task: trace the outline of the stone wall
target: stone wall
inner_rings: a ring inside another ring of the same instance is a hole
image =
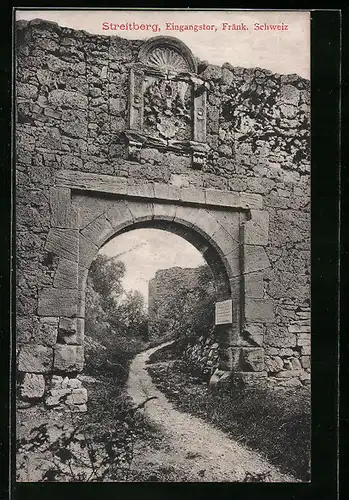
[[[233,67],[229,64],[218,67],[195,60],[198,75],[206,90],[206,161],[193,164],[192,155],[186,150],[159,147],[157,142],[144,144],[136,155],[132,155],[135,142],[125,136],[130,108],[130,70],[145,42],[106,36],[98,36],[62,27],[50,22],[37,20],[17,22],[16,61],[16,227],[17,249],[17,329],[18,367],[22,384],[29,385],[27,373],[48,378],[54,368],[58,374],[68,368],[74,376],[82,370],[83,350],[83,325],[79,318],[71,322],[72,278],[76,270],[69,257],[73,249],[67,246],[65,255],[59,259],[46,240],[54,221],[55,227],[63,227],[66,235],[78,215],[68,202],[66,212],[55,213],[55,208],[71,192],[62,188],[55,190],[57,175],[62,170],[126,178],[128,186],[142,186],[146,183],[161,183],[180,188],[203,190],[215,189],[235,193],[254,204],[249,212],[258,242],[253,248],[252,267],[245,269],[244,286],[250,298],[246,306],[248,312],[244,326],[247,335],[264,340],[260,344],[265,353],[265,370],[284,383],[299,383],[299,376],[309,378],[310,362],[310,231],[309,82],[296,75],[278,75],[259,68],[247,69]],[[52,299],[51,295],[38,309],[40,290],[67,282],[68,292],[52,294],[65,304],[65,314],[46,316]],[[262,303],[270,308],[268,316],[257,314]],[[268,214],[269,231],[262,233],[266,220]],[[54,238],[61,238],[61,233],[56,230]],[[151,126],[151,108],[147,115]]]
[[[192,370],[193,374],[207,381],[209,381],[214,374],[219,370],[219,345],[212,333],[208,336],[201,336],[198,340],[196,344],[187,346],[183,354]]]
[[[195,292],[202,289],[206,293],[214,295],[214,282],[208,266],[202,266],[198,268],[186,268],[176,267],[158,270],[153,279],[149,280],[148,291],[148,302],[149,332],[151,336],[155,330],[155,326],[160,322],[164,322],[171,326],[173,318],[173,312],[172,308],[176,301],[180,301],[181,297],[185,295],[186,308],[190,308],[195,305],[197,295]],[[169,331],[164,331],[163,334],[170,333]],[[204,280],[205,286],[202,285]]]

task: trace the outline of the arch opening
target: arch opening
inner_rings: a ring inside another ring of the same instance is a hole
[[[134,188],[128,195],[115,196],[75,190],[71,190],[71,210],[78,215],[72,228],[52,228],[47,238],[46,249],[52,250],[59,258],[52,288],[46,288],[40,294],[38,311],[40,316],[54,318],[58,328],[58,338],[54,350],[56,355],[53,366],[53,373],[82,371],[84,364],[84,342],[86,303],[86,282],[91,264],[101,249],[111,240],[118,235],[122,235],[136,229],[155,229],[174,234],[184,239],[199,251],[212,273],[216,292],[212,303],[230,300],[233,305],[229,320],[223,324],[214,326],[214,334],[219,345],[220,369],[229,372],[240,370],[240,354],[242,324],[243,316],[241,312],[241,249],[240,236],[243,214],[235,208],[207,205],[197,202],[182,202],[176,198],[174,201],[167,200],[171,192],[162,193],[165,200],[154,198],[154,189],[145,196],[139,195],[138,188]]]
[[[85,276],[81,288],[82,299],[83,303],[88,273],[92,261],[103,248],[119,236],[129,233],[138,229],[154,229],[173,234],[181,238],[190,244],[199,252],[210,271],[215,291],[213,302],[230,299],[232,295],[229,276],[222,255],[222,251],[208,235],[204,231],[185,220],[170,220],[160,217],[156,218],[143,216],[139,218],[140,220],[134,218],[103,237],[100,242],[100,245],[95,247],[95,251],[88,266],[84,271]],[[215,340],[219,345],[219,367],[224,370],[231,371],[231,359],[229,346],[233,336],[232,333],[233,329],[238,330],[240,326],[238,314],[236,314],[234,321],[235,325],[230,324],[224,325],[213,325],[213,333]],[[84,306],[83,315],[85,317],[86,310]],[[235,311],[238,313],[238,307]]]
[[[139,229],[156,229],[174,234],[182,238],[199,251],[213,274],[217,297],[217,300],[221,300],[228,299],[231,295],[230,281],[227,272],[217,249],[209,239],[204,237],[198,230],[178,222],[161,219],[152,219],[135,222],[128,225],[109,237],[98,250],[99,251],[109,242],[116,237],[131,231]]]
[[[154,220],[131,224],[111,236],[99,249],[95,258],[91,264],[84,290],[86,292],[85,323],[85,334],[89,339],[96,335],[96,329],[91,319],[94,313],[89,310],[90,304],[88,299],[92,282],[90,275],[95,275],[95,266],[103,264],[103,256],[113,260],[114,264],[121,263],[126,264],[127,282],[122,282],[124,297],[119,295],[115,303],[115,310],[124,311],[128,304],[127,299],[140,298],[146,315],[138,304],[138,309],[133,311],[137,319],[146,317],[147,327],[147,335],[143,329],[142,321],[138,321],[138,330],[134,328],[125,333],[111,315],[111,321],[115,329],[109,332],[110,352],[118,349],[117,344],[121,337],[121,347],[129,334],[131,343],[137,338],[146,341],[157,341],[180,340],[181,344],[194,347],[199,340],[204,346],[207,340],[211,347],[214,343],[214,365],[209,367],[205,366],[205,376],[211,377],[215,369],[219,367],[220,361],[218,348],[222,327],[215,326],[214,315],[215,303],[222,294],[230,294],[229,282],[218,254],[204,238],[193,229],[174,222]],[[143,281],[147,280],[149,297],[144,297],[146,291],[137,279],[137,273]],[[157,233],[149,247],[138,248],[147,245],[151,232]],[[150,252],[154,252],[156,260],[150,263],[149,267],[152,273],[144,269],[154,256]],[[187,259],[178,256],[178,251],[186,255]],[[140,261],[135,263],[130,256],[132,252],[135,259]],[[166,244],[166,232],[171,241]],[[164,246],[166,254],[161,250]],[[102,327],[102,335],[106,335]]]

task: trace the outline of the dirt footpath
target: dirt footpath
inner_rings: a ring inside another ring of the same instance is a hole
[[[224,433],[197,417],[176,410],[163,393],[159,391],[153,383],[146,369],[146,363],[152,353],[170,343],[166,343],[146,351],[136,356],[131,365],[127,387],[128,393],[137,406],[149,397],[156,396],[156,398],[146,403],[144,410],[151,423],[158,427],[165,437],[163,446],[155,448],[141,449],[137,450],[134,467],[141,467],[170,470],[174,471],[174,477],[181,477],[185,476],[187,481],[226,482],[243,482],[247,475],[251,474],[255,477],[261,474],[265,481],[274,482],[298,482],[291,476],[283,474],[259,454],[246,448],[230,438]]]

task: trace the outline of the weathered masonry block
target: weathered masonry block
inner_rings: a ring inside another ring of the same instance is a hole
[[[31,345],[19,345],[18,364],[18,369],[20,372],[33,373],[46,373],[51,372],[53,364],[53,351],[52,347],[45,346],[39,344]]]
[[[219,300],[233,299],[233,323],[219,330],[209,343],[210,363],[208,368],[217,382],[239,378],[246,383],[267,383],[277,387],[309,384],[311,363],[310,278],[310,227],[309,82],[296,75],[278,75],[260,68],[236,68],[227,63],[222,68],[199,61],[181,41],[161,36],[142,41],[77,32],[46,21],[18,21],[16,32],[16,126],[17,350],[20,396],[26,403],[44,401],[47,407],[86,411],[87,394],[78,376],[83,370],[84,352],[85,288],[88,270],[101,247],[116,234],[139,227],[153,227],[169,230],[185,238],[201,252],[212,272]],[[193,351],[187,352],[191,360],[209,358],[202,339]],[[67,40],[74,40],[74,49],[67,58]],[[54,49],[40,44],[43,39],[54,40]]]
[[[83,349],[81,346],[69,345],[56,344],[54,348],[54,368],[59,372],[69,373],[74,372],[78,372],[82,371],[83,367]]]

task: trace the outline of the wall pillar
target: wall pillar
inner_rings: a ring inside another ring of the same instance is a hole
[[[238,341],[239,347],[234,349],[236,358],[238,358],[236,369],[232,378],[249,385],[255,383],[260,384],[267,376],[264,360],[265,355],[263,346],[265,330],[268,324],[274,321],[273,301],[265,297],[264,290],[264,283],[265,271],[271,266],[265,248],[268,244],[269,224],[269,213],[259,209],[250,209],[249,218],[242,223],[240,230],[240,254],[241,284],[240,296],[241,312],[241,329]]]
[[[23,344],[18,346],[18,370],[21,378],[20,397],[26,401],[35,401],[43,398],[47,407],[66,407],[73,411],[86,411],[87,391],[83,387],[77,376],[83,369],[84,359],[83,341],[84,333],[84,322],[78,289],[78,274],[79,234],[77,213],[72,203],[70,189],[63,187],[51,187],[50,192],[51,226],[46,239],[45,248],[50,261],[55,262],[54,274],[51,286],[43,288],[38,292],[38,334],[34,336],[35,344]]]

